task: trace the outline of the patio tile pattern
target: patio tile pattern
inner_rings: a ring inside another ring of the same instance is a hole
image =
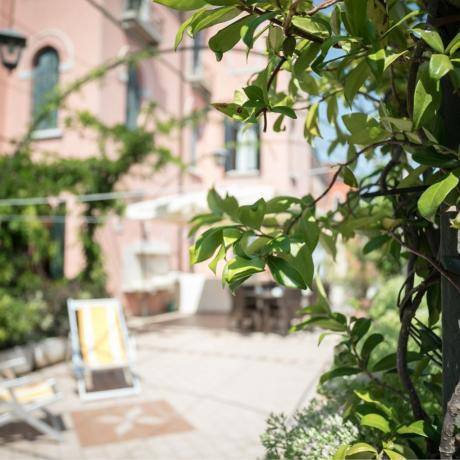
[[[318,333],[301,333],[285,337],[274,334],[253,333],[245,335],[229,330],[227,317],[199,316],[162,323],[136,320],[133,333],[137,338],[138,366],[142,388],[139,396],[82,403],[76,393],[70,363],[64,363],[47,368],[37,374],[56,378],[64,398],[49,409],[55,414],[59,415],[65,428],[63,442],[59,443],[20,425],[0,427],[0,459],[44,459],[55,460],[88,459],[92,460],[119,459],[157,459],[161,460],[186,459],[230,459],[241,460],[262,458],[263,452],[259,438],[265,427],[265,421],[270,412],[283,412],[290,414],[314,394],[319,375],[330,362],[334,340],[328,337],[318,349]],[[158,422],[156,427],[147,425],[130,429],[119,437],[103,438],[100,428],[89,428],[94,412],[111,423],[113,435],[113,422],[121,422],[118,418],[129,413],[128,421],[141,415],[136,407],[147,413],[150,422]],[[168,412],[179,425],[166,428],[161,420]],[[86,437],[82,435],[82,428],[86,424],[91,434]]]
[[[75,411],[71,413],[78,438],[82,447],[94,446],[147,438],[172,433],[193,430],[192,425],[179,415],[169,403],[165,401],[148,402],[143,400],[133,403],[120,404],[115,403],[111,406],[87,410]]]

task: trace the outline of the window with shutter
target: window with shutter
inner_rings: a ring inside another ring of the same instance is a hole
[[[241,123],[226,118],[224,122],[225,138],[225,146],[227,153],[225,167],[225,171],[250,172],[257,172],[260,168],[260,140],[259,125],[255,124],[247,126]]]
[[[134,64],[130,64],[128,70],[127,94],[126,117],[126,126],[130,129],[136,129],[139,115],[141,107],[141,89],[138,69]]]
[[[204,39],[203,32],[200,31],[195,35],[193,40],[192,59],[192,75],[197,76],[201,76],[202,72],[202,48],[204,44]]]
[[[52,96],[57,87],[59,80],[59,57],[56,50],[48,47],[41,50],[37,55],[34,61],[33,73],[32,78],[33,83],[32,96],[32,116],[35,120],[38,116],[40,120],[37,126],[37,130],[41,130],[52,129],[57,127],[58,112],[56,108],[49,107]]]

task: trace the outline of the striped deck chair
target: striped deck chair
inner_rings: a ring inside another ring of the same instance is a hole
[[[134,371],[134,344],[129,335],[121,304],[117,299],[94,299],[82,300],[68,299],[68,307],[72,348],[72,359],[75,372],[77,378],[79,395],[82,400],[88,400],[135,394],[139,393],[140,389],[139,379]],[[125,379],[129,386],[114,389],[87,391],[92,385],[92,377],[95,372],[107,370],[123,369]]]
[[[16,421],[22,421],[33,427],[38,431],[49,436],[58,441],[62,440],[62,437],[54,422],[55,417],[45,408],[63,397],[58,390],[54,379],[36,380],[26,375],[26,377],[8,379],[0,381],[0,426]],[[0,363],[0,370],[3,372],[12,369],[16,366],[22,364],[22,358],[19,358]],[[49,419],[53,421],[53,427],[35,416],[36,411],[42,411]]]

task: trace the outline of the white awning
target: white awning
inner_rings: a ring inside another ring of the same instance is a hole
[[[207,201],[207,190],[195,192],[186,192],[179,194],[164,196],[156,199],[139,202],[128,205],[126,209],[126,218],[133,220],[152,220],[183,225],[187,224],[190,219],[195,215],[209,212]],[[261,198],[268,200],[274,196],[274,188],[267,186],[231,186],[227,187],[216,187],[216,189],[221,196],[225,196],[227,193],[235,197],[241,205],[251,204]]]

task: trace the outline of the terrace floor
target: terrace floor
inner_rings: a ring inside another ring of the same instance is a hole
[[[58,443],[20,423],[0,427],[0,459],[158,459],[255,459],[264,456],[259,437],[264,430],[266,418],[270,412],[284,412],[288,415],[313,396],[319,375],[329,363],[332,353],[333,339],[324,341],[318,349],[318,333],[299,333],[285,337],[274,334],[255,333],[244,335],[229,329],[227,316],[200,316],[163,322],[137,320],[131,324],[132,334],[136,337],[138,354],[138,369],[141,379],[142,390],[138,396],[81,403],[75,391],[75,383],[69,362],[46,368],[36,374],[56,378],[64,398],[49,408],[53,413],[60,416],[64,431],[64,441]]]

